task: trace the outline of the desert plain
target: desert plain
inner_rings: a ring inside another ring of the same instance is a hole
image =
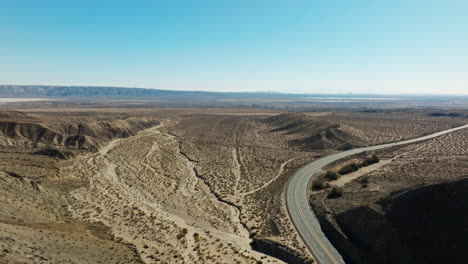
[[[49,102],[18,102],[1,105],[0,113],[0,263],[314,263],[314,258],[304,244],[289,217],[285,202],[285,187],[295,171],[307,163],[330,154],[353,148],[409,139],[466,124],[468,112],[456,111],[406,108],[384,109],[320,109],[309,111],[263,108],[191,108],[134,106],[127,108],[105,103],[71,105],[67,107]],[[326,233],[338,238],[330,240],[351,259],[367,258],[369,254],[359,241],[372,245],[373,240],[355,235],[356,219],[350,211],[365,206],[381,214],[386,209],[381,200],[399,191],[461,179],[467,173],[466,130],[435,139],[374,153],[381,161],[335,180],[324,179],[322,174],[315,177],[327,182],[329,187],[319,191],[311,191],[311,206],[320,218]],[[327,199],[327,194],[334,185],[344,189],[341,198]],[[328,169],[338,171],[344,164],[365,158],[360,156],[331,165]],[[336,233],[341,234],[352,246],[344,245]]]

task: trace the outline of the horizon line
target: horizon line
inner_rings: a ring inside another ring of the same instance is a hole
[[[159,90],[162,91],[185,92],[192,92],[215,93],[246,93],[250,94],[261,93],[282,94],[287,95],[352,95],[368,95],[391,96],[430,96],[428,97],[437,96],[468,96],[468,93],[463,94],[457,93],[439,93],[429,92],[424,94],[420,93],[386,93],[364,92],[317,92],[317,91],[308,93],[306,92],[288,92],[271,90],[259,91],[225,91],[195,90],[185,90],[165,89],[149,87],[116,86],[112,85],[107,86],[101,85],[67,85],[33,84],[0,84],[0,86],[12,86],[35,87],[57,87],[80,88],[109,88],[132,89]]]

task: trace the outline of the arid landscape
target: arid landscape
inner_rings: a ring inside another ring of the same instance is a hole
[[[468,15],[468,1],[127,1],[89,0],[71,1],[43,0],[39,1],[1,1],[0,16],[0,264],[421,264],[468,263]]]
[[[465,113],[416,109],[393,109],[371,111],[338,109],[334,111],[288,112],[272,109],[206,108],[117,108],[113,104],[97,108],[93,104],[65,107],[52,107],[49,102],[7,103],[0,112],[0,178],[1,182],[0,245],[0,259],[2,263],[313,263],[315,257],[306,247],[291,221],[284,199],[286,186],[292,175],[303,165],[324,156],[353,148],[409,139],[466,124]],[[439,138],[375,153],[381,161],[335,180],[319,178],[331,185],[343,188],[343,195],[336,199],[326,199],[327,190],[312,192],[311,204],[329,233],[352,234],[358,226],[351,210],[365,206],[380,213],[399,191],[461,179],[466,175],[465,130]],[[372,237],[362,234],[365,238],[349,236],[345,243],[337,238],[330,239],[348,259],[348,251],[367,259],[360,243],[373,243]],[[346,163],[363,160],[362,155],[330,165],[327,169],[338,171]]]
[[[379,162],[331,180],[322,174],[314,177],[330,186],[340,188],[340,196],[331,198],[327,190],[313,190],[310,202],[327,236],[349,263],[443,263],[449,259],[455,263],[463,263],[468,261],[464,248],[467,242],[464,228],[467,215],[465,206],[466,198],[466,178],[468,174],[466,139],[468,131],[464,129],[429,140],[404,146],[381,150],[356,156],[331,165],[324,169],[336,172],[350,163],[358,164],[364,160],[367,155],[377,155]]]

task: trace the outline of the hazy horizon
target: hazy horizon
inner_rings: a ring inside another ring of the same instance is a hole
[[[134,87],[116,86],[78,85],[60,85],[52,84],[54,85],[42,84],[0,84],[0,86],[10,86],[33,87],[68,87],[72,88],[75,87],[98,88],[113,88],[136,89],[149,89],[166,91],[187,92],[197,92],[220,93],[262,93],[281,94],[304,95],[308,95],[312,96],[316,95],[321,96],[385,96],[391,97],[402,96],[414,97],[421,96],[437,96],[435,97],[442,96],[468,96],[468,94],[456,93],[393,93],[365,92],[329,92],[325,91],[311,92],[299,92],[277,91],[264,90],[264,91],[259,90],[257,91],[233,91],[211,90],[185,90],[165,89],[146,87]]]
[[[315,2],[309,1],[280,2],[263,0],[226,2],[212,1],[175,1],[170,3],[142,2],[89,1],[71,2],[50,0],[46,1],[30,1],[26,6],[17,2],[5,3],[0,11],[1,33],[0,50],[2,56],[0,83],[22,85],[134,87],[165,90],[243,92],[269,91],[287,93],[330,94],[411,94],[468,95],[468,17],[464,14],[468,7],[468,1],[406,1],[400,0],[388,2],[344,1]]]

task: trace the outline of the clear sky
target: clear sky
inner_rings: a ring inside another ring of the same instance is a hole
[[[199,0],[186,1],[176,0],[131,1],[78,0],[0,0],[0,84],[88,85],[142,87],[164,89],[221,91],[267,91],[326,93],[445,93],[468,94],[468,1],[400,0],[337,1],[295,0]]]

